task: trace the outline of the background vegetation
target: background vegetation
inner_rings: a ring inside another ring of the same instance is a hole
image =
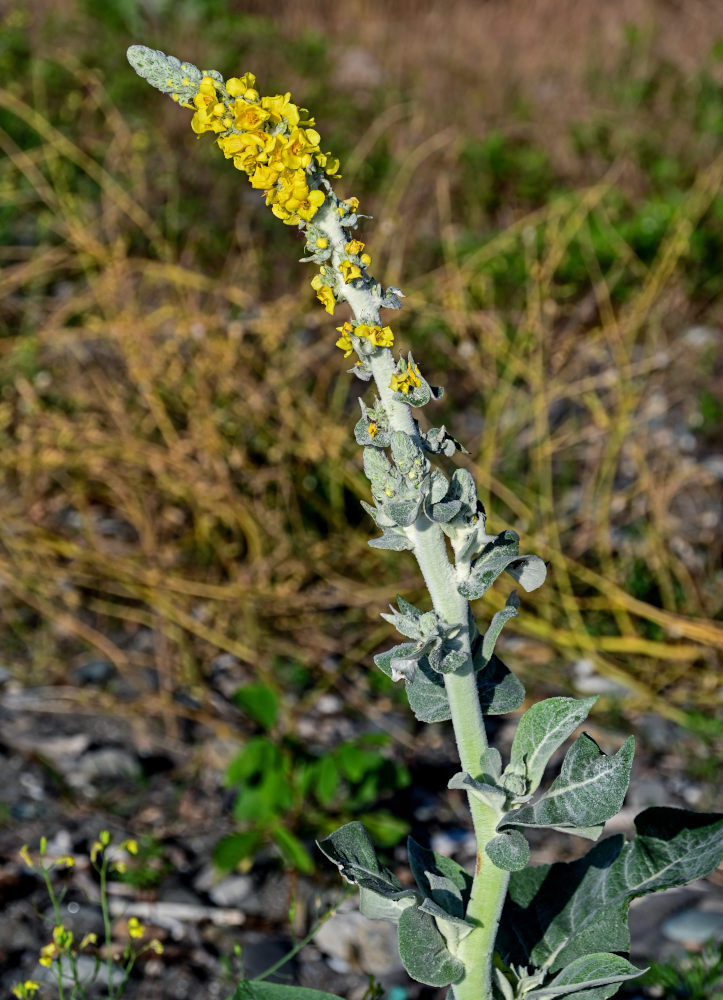
[[[403,766],[383,775],[385,731],[411,748],[414,736],[397,714],[403,697],[370,663],[390,634],[377,615],[397,590],[413,600],[422,593],[412,561],[367,548],[371,525],[358,504],[368,491],[351,433],[361,384],[347,376],[331,319],[318,308],[292,232],[278,224],[209,141],[195,141],[185,113],[147,88],[125,63],[126,45],[139,41],[228,74],[254,71],[264,91],[287,90],[315,113],[326,145],[343,159],[343,192],[360,196],[377,275],[409,296],[394,330],[449,390],[433,416],[466,444],[493,531],[512,526],[552,565],[547,584],[528,601],[503,654],[529,686],[567,690],[606,678],[610,713],[657,712],[693,730],[714,750],[723,640],[720,515],[722,454],[723,40],[723,9],[714,3],[472,2],[257,3],[240,0],[82,0],[8,3],[0,32],[0,255],[0,500],[0,654],[22,683],[47,686],[74,710],[125,712],[141,728],[152,724],[172,743],[202,725],[247,743],[229,771],[229,781],[267,789],[268,833],[284,815],[304,825],[304,788],[317,788],[318,806],[333,812],[354,793],[359,809],[408,780]],[[322,698],[340,699],[383,734],[374,746],[351,743],[319,781],[313,738],[298,723]],[[219,699],[219,681],[243,713],[242,740]],[[294,864],[306,865],[299,842],[278,844]],[[78,680],[95,670],[104,682],[91,696]],[[504,597],[492,593],[479,614],[492,614]],[[263,782],[281,768],[285,791]]]

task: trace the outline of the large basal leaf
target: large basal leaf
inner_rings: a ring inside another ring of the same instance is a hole
[[[616,814],[622,806],[629,781],[635,742],[631,735],[615,755],[604,755],[593,739],[584,732],[569,750],[563,762],[560,775],[537,801],[507,813],[499,825],[500,830],[506,826],[552,827],[559,830],[589,834],[596,838],[601,831],[583,828],[594,828]]]
[[[555,998],[566,997],[570,1000],[606,1000],[617,992],[620,983],[637,977],[646,971],[635,967],[623,957],[608,953],[595,953],[575,960],[561,971],[547,984],[526,994],[526,1000],[555,1000]]]
[[[464,965],[448,951],[444,937],[438,929],[433,916],[415,907],[411,907],[403,911],[399,919],[398,936],[400,957],[407,972],[414,979],[426,985],[438,987],[446,986],[460,979],[464,972]]]
[[[361,822],[353,821],[342,826],[316,845],[331,861],[337,865],[342,875],[348,882],[365,888],[384,897],[396,900],[408,895],[414,895],[413,891],[403,887],[395,875],[379,864],[373,844],[365,827]]]
[[[551,756],[586,718],[597,697],[579,699],[555,697],[534,704],[521,718],[513,739],[508,770],[526,777],[528,793],[534,792],[539,785],[546,766]]]
[[[337,995],[313,989],[274,983],[263,981],[245,980],[238,985],[230,1000],[345,1000]]]
[[[505,962],[540,967],[552,956],[551,971],[557,971],[577,959],[599,951],[628,952],[630,945],[627,915],[630,900],[635,897],[685,884],[708,874],[717,867],[723,856],[723,816],[719,814],[700,814],[678,809],[654,807],[639,814],[635,821],[637,835],[626,844],[622,835],[608,838],[593,847],[586,856],[574,862],[530,867],[511,875],[508,899],[504,909],[496,946]]]
[[[432,900],[449,914],[460,918],[464,916],[471,889],[472,879],[468,872],[454,860],[439,854],[420,845],[410,836],[408,842],[409,864],[417,885],[424,896]]]

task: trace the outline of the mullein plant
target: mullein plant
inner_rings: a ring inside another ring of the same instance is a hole
[[[423,722],[452,721],[461,768],[449,783],[466,794],[477,843],[475,872],[409,839],[412,888],[380,863],[364,825],[351,821],[320,842],[319,848],[359,890],[361,912],[397,924],[400,956],[409,976],[423,984],[448,988],[446,1000],[605,1000],[642,971],[630,965],[627,911],[632,898],[683,884],[712,872],[723,856],[723,816],[654,807],[638,814],[632,839],[617,835],[599,841],[605,822],[622,809],[635,748],[633,736],[609,756],[584,731],[569,748],[555,780],[541,788],[549,759],[585,720],[596,698],[551,697],[533,705],[520,718],[507,762],[487,741],[485,716],[515,712],[526,696],[521,682],[495,654],[495,644],[505,624],[518,615],[520,602],[514,590],[484,628],[476,622],[471,606],[506,573],[525,591],[536,590],[546,578],[546,565],[539,556],[520,554],[516,532],[487,533],[485,512],[470,472],[458,467],[449,479],[435,461],[465,450],[443,426],[422,430],[414,412],[440,397],[442,390],[428,382],[412,353],[394,358],[394,333],[381,317],[381,310],[399,310],[403,294],[373,278],[365,244],[355,236],[361,217],[357,198],[339,198],[331,181],[339,178],[339,160],[324,150],[313,118],[286,94],[261,95],[251,72],[231,79],[136,44],[127,53],[135,72],[190,112],[193,132],[212,133],[221,151],[247,177],[279,220],[304,232],[306,261],[316,268],[311,284],[327,313],[346,302],[351,318],[339,325],[337,346],[354,361],[351,373],[375,387],[374,399],[363,403],[355,430],[373,500],[362,505],[381,533],[369,545],[414,555],[429,592],[431,610],[422,610],[401,597],[386,619],[406,640],[375,656],[376,667],[405,686],[412,713]],[[552,829],[596,842],[586,855],[572,862],[530,866],[526,830]],[[298,987],[252,982],[243,984],[242,996],[307,1000],[332,996]]]

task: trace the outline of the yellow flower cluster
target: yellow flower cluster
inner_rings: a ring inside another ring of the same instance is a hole
[[[33,980],[27,980],[22,983],[18,983],[12,988],[12,995],[20,1000],[31,1000],[40,989],[40,984]]]
[[[348,321],[336,329],[341,335],[335,345],[345,352],[343,356],[347,357],[353,352],[353,344],[351,340],[351,335],[368,340],[374,347],[391,347],[394,342],[393,332],[389,326],[382,327],[378,326],[363,324],[354,325]]]
[[[232,158],[235,167],[247,174],[253,187],[264,192],[272,212],[286,224],[292,225],[311,220],[326,199],[322,190],[309,188],[307,169],[313,162],[330,176],[338,176],[339,159],[320,150],[320,136],[306,110],[290,102],[290,93],[261,97],[255,87],[255,76],[247,72],[242,78],[228,78],[221,93],[219,82],[211,76],[204,76],[193,100],[194,114],[190,125],[197,134],[211,131],[219,136],[217,141],[226,158]]]
[[[391,380],[390,387],[392,390],[401,392],[406,395],[414,388],[418,388],[421,384],[419,368],[415,365],[412,367],[408,367],[406,371],[401,374],[394,374]]]

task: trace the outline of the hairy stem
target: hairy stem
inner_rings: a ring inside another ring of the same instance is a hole
[[[445,687],[451,710],[453,727],[462,769],[475,777],[480,773],[480,755],[488,746],[471,653],[468,601],[458,593],[455,570],[449,558],[445,536],[440,527],[425,518],[420,518],[415,525],[406,529],[436,612],[446,623],[463,625],[462,641],[466,643],[467,661],[462,670],[445,675]],[[477,861],[467,918],[476,927],[458,946],[457,956],[465,965],[465,976],[454,986],[455,1000],[492,1000],[491,967],[496,933],[507,888],[509,875],[492,864],[483,848],[494,836],[498,817],[494,810],[470,794],[469,802],[477,844]],[[392,429],[403,432],[418,441],[419,433],[410,406],[397,398],[389,386],[395,366],[391,350],[383,349],[375,353],[369,360],[376,387]],[[327,208],[320,211],[315,222],[328,238],[332,252],[331,265],[335,270],[343,258],[347,237],[337,215]],[[345,285],[343,293],[352,309],[356,323],[380,324],[378,305],[368,289]]]

